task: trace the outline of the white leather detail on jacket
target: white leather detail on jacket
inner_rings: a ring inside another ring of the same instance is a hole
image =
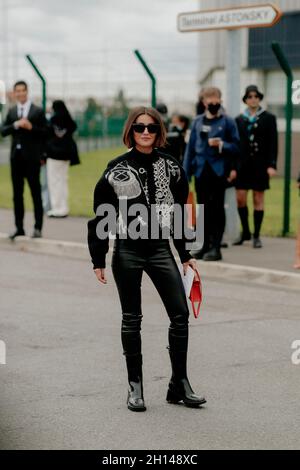
[[[174,198],[170,187],[171,177],[176,178],[176,182],[181,178],[181,172],[179,166],[171,160],[160,158],[153,163],[153,172],[155,188],[156,213],[157,219],[161,228],[168,227],[172,234],[173,230],[174,208]],[[128,160],[117,164],[114,168],[110,169],[106,176],[109,182],[113,188],[118,198],[135,199],[143,192],[149,205],[150,202],[149,189],[147,179],[141,177],[145,172],[140,169],[138,171],[128,163]],[[125,232],[127,228],[121,216],[119,220],[119,228],[121,232]]]
[[[153,164],[154,172],[154,177],[156,188],[156,192],[155,196],[156,202],[156,213],[161,227],[168,227],[172,230],[173,222],[174,200],[173,194],[170,189],[170,174],[167,174],[166,169],[166,162],[164,159],[160,159]],[[171,170],[175,171],[175,167]],[[178,166],[179,172],[180,170]]]
[[[166,160],[166,162],[172,175],[174,176],[178,175],[177,176],[176,182],[180,180],[181,174],[179,166],[174,162],[170,160]]]
[[[119,234],[126,234],[127,232],[127,226],[122,216],[122,213],[120,212],[118,213],[117,222],[117,229]]]
[[[110,171],[108,175],[108,182],[110,183],[118,197],[125,197],[128,199],[132,199],[138,197],[141,193],[141,187],[139,182],[134,173],[132,168],[124,162],[118,164],[112,169]]]

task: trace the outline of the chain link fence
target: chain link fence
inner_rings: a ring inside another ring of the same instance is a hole
[[[49,51],[28,51],[47,81],[47,111],[51,113],[51,103],[56,99],[64,99],[78,126],[76,136],[81,152],[93,150],[104,147],[120,145],[123,127],[130,108],[140,105],[151,105],[151,84],[141,65],[137,60],[132,50],[124,49],[103,48],[95,50],[77,50],[69,54]],[[142,53],[157,79],[157,101],[166,103],[170,113],[176,112],[193,117],[198,93],[197,77],[197,46],[192,48],[164,47],[143,48]],[[20,79],[28,81],[31,99],[37,104],[41,104],[42,100],[41,82],[26,59],[26,54],[13,49],[6,58],[5,80],[8,94],[7,103],[3,108],[2,119],[6,114],[8,109],[13,103],[12,89],[15,82]],[[7,161],[8,141],[0,141],[0,162]],[[0,54],[0,64],[3,63],[2,59]]]

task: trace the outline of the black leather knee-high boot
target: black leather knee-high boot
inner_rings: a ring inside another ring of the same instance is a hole
[[[170,403],[177,404],[183,401],[184,404],[189,407],[197,407],[206,403],[206,399],[195,394],[190,384],[187,374],[187,360],[188,338],[188,326],[182,326],[182,327],[177,330],[170,328],[169,333],[169,352],[172,368],[172,376],[169,385],[166,400]]]
[[[129,390],[128,391],[127,404],[128,408],[132,411],[145,411],[146,409],[143,393],[143,386],[142,363],[142,354],[137,354],[135,355],[126,355],[126,360],[128,375]]]
[[[132,411],[145,411],[146,409],[144,401],[143,392],[142,356],[141,351],[141,337],[140,332],[141,326],[142,314],[134,312],[132,313],[123,313],[121,335],[123,347],[123,353],[126,358],[126,363],[128,375],[128,381],[129,385],[127,403],[128,408]]]
[[[195,394],[191,386],[186,372],[187,352],[185,351],[173,351],[169,350],[170,357],[172,366],[172,377],[170,381],[166,399],[170,403],[177,404],[182,401],[186,406],[191,407],[197,407],[206,403],[206,399]]]

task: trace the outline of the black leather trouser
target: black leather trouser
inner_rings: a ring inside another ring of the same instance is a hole
[[[141,322],[142,318],[141,299],[141,284],[143,271],[147,273],[155,286],[163,302],[170,320],[168,336],[170,351],[187,351],[188,345],[188,323],[189,311],[186,297],[180,273],[170,247],[169,240],[134,240],[128,239],[124,240],[116,239],[114,246],[112,260],[112,270],[119,294],[122,311],[122,319],[121,336],[124,356],[141,355]]]

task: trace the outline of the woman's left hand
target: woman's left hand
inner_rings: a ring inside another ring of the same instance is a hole
[[[197,269],[197,265],[196,260],[195,258],[191,258],[191,259],[184,263],[182,263],[183,265],[183,271],[185,276],[188,266],[191,266],[193,270]]]

